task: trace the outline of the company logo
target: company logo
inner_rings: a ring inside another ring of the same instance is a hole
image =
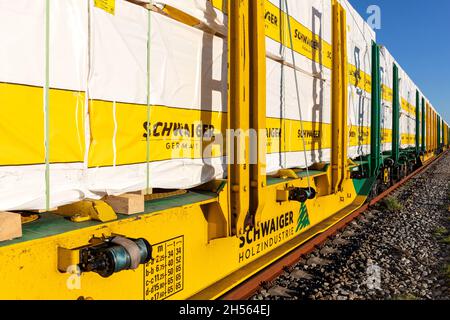
[[[291,238],[295,235],[295,230],[294,213],[291,211],[282,215],[264,222],[257,228],[252,228],[246,232],[246,234],[240,237],[240,246],[239,244],[240,252],[238,258],[239,264],[253,258],[263,254],[276,246]]]
[[[248,230],[245,236],[240,236],[240,248],[243,248],[246,244],[251,244],[278,232],[278,231],[282,230],[286,228],[294,223],[293,216],[294,216],[293,212],[288,212],[276,218],[271,219],[266,221],[262,223],[260,228],[252,228]]]
[[[306,203],[302,203],[300,210],[299,219],[298,217],[296,232],[298,232],[310,226],[310,222],[308,210],[305,204]]]

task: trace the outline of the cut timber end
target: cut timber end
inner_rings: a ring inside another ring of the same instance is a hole
[[[112,207],[115,212],[119,214],[130,215],[145,212],[145,196],[142,194],[131,193],[118,196],[109,196],[104,199],[105,202]]]
[[[0,241],[5,241],[14,239],[22,237],[22,230],[21,215],[16,213],[6,212],[0,212]]]

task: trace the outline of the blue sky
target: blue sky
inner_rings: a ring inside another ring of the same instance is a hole
[[[377,30],[377,42],[386,46],[400,64],[419,87],[446,121],[450,124],[450,0],[348,0],[365,19],[369,16],[366,11],[370,5],[378,5],[381,9],[381,30]]]

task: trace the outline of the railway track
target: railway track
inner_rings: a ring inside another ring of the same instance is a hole
[[[355,250],[359,243],[353,244],[347,240],[372,223],[377,214],[372,212],[374,208],[393,193],[398,193],[400,188],[416,177],[425,173],[439,163],[443,158],[450,163],[450,153],[446,152],[378,196],[328,230],[312,239],[261,271],[223,296],[223,300],[243,300],[252,298],[256,300],[271,299],[297,299],[301,298],[312,299],[319,299],[324,298],[340,300],[353,299],[357,296],[340,295],[340,290],[325,298],[322,294],[314,295],[320,291],[313,287],[320,284],[314,284],[317,277],[314,273],[322,274],[331,268],[327,266],[333,263],[328,257],[337,257],[341,266],[345,261]],[[303,292],[300,296],[298,290],[292,290],[285,284],[290,282],[307,282],[309,287],[302,288]],[[374,284],[375,290],[377,285],[376,275],[378,266],[374,266],[372,271],[375,275]],[[351,267],[364,268],[370,271],[370,266],[365,265]],[[409,298],[399,295],[386,298]],[[331,283],[323,282],[319,285],[331,286]],[[423,293],[424,298],[434,298]],[[393,251],[402,249],[393,248]]]

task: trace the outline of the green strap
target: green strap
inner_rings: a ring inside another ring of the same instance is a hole
[[[147,124],[146,128],[147,132],[146,143],[147,141],[146,160],[147,167],[146,170],[146,195],[150,189],[150,124],[151,108],[150,93],[151,85],[150,87],[151,79],[151,35],[152,13],[152,0],[149,4],[148,17],[148,30],[147,53]]]
[[[46,211],[50,210],[50,145],[49,141],[50,137],[50,125],[49,102],[49,88],[50,50],[50,0],[46,0],[45,5],[45,72],[44,95],[44,106],[45,118],[44,122],[45,132],[45,181],[46,203]]]

